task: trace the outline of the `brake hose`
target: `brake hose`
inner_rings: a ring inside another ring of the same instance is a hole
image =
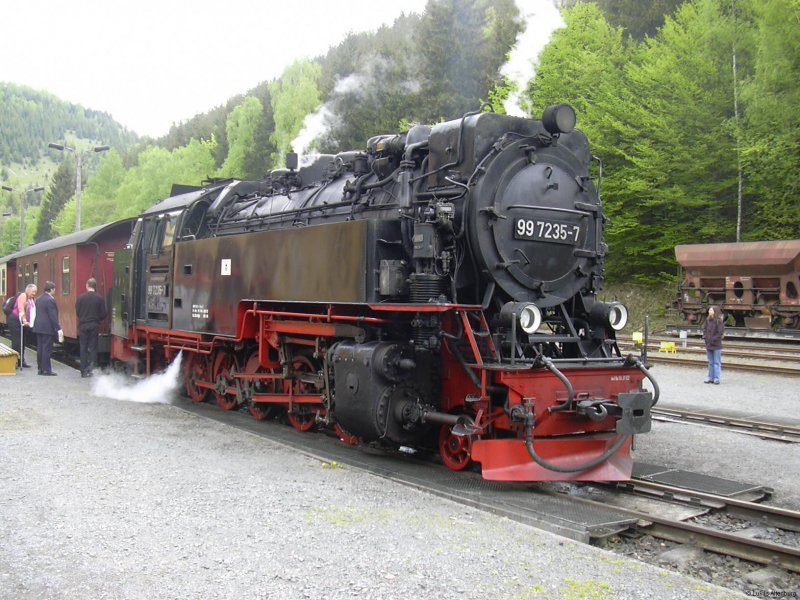
[[[599,456],[582,465],[575,467],[562,467],[546,461],[537,455],[533,447],[533,430],[534,416],[531,410],[527,409],[525,416],[525,445],[528,452],[532,459],[539,465],[548,470],[561,473],[574,473],[590,469],[607,460],[621,448],[632,434],[620,435],[619,437],[609,449]]]

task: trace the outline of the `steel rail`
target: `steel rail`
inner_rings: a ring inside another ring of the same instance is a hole
[[[796,343],[782,343],[769,340],[752,340],[730,339],[725,336],[724,341],[725,349],[748,350],[763,352],[775,352],[793,355],[800,355],[800,346]],[[675,336],[655,335],[650,334],[647,339],[649,344],[658,346],[662,342],[674,342],[677,349],[705,348],[702,338],[679,338]],[[630,334],[616,334],[617,342],[624,344],[633,344],[633,339]]]
[[[746,371],[796,376],[800,375],[800,367],[795,367],[779,365],[759,363],[748,363],[729,361],[725,361],[724,366],[725,369],[734,369]],[[656,352],[658,353],[648,353],[647,358],[648,362],[655,363],[702,367],[707,367],[707,360],[693,359],[670,354]]]
[[[791,363],[800,363],[800,352],[780,353],[770,350],[753,351],[732,347],[725,345],[723,352],[726,359],[733,357],[739,358],[761,360],[770,360]],[[694,346],[684,347],[676,345],[674,349],[675,353],[679,353],[685,355],[695,355],[706,356],[706,350],[704,347]],[[648,344],[648,357],[654,353],[665,352],[660,349],[660,344]],[[619,343],[620,350],[638,350],[641,346],[636,346],[631,343]]]
[[[800,512],[741,499],[640,479],[635,478],[627,482],[621,482],[610,486],[631,492],[717,509],[723,509],[729,514],[746,519],[758,522],[763,525],[769,526],[789,531],[800,532]]]
[[[686,423],[696,423],[730,429],[737,432],[762,438],[791,443],[800,443],[800,425],[793,425],[767,422],[715,414],[695,412],[677,409],[672,409],[659,406],[651,408],[651,415],[665,417],[669,420]]]
[[[723,554],[766,565],[773,565],[800,574],[800,548],[790,547],[696,525],[642,514],[641,518],[652,523],[646,528],[647,532],[655,537],[685,544],[690,544],[708,551]]]
[[[782,545],[673,519],[663,518],[644,511],[623,507],[614,507],[637,518],[640,522],[639,527],[642,531],[662,539],[698,547],[708,551],[731,556],[765,565],[774,565],[800,574],[800,548]],[[728,514],[784,530],[800,532],[800,512],[760,504],[753,502],[637,479],[610,485],[609,487],[657,497],[661,499],[706,507],[717,510],[723,510]],[[600,507],[606,504],[592,500],[579,499],[580,502],[597,503]]]

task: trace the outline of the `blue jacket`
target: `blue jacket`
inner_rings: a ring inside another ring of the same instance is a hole
[[[46,334],[56,336],[61,327],[59,323],[58,314],[58,308],[54,298],[49,293],[44,293],[36,299],[36,315],[33,328],[33,331],[38,334]]]

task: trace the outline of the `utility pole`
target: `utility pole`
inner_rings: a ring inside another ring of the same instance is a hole
[[[45,187],[34,187],[36,188],[31,188],[25,191],[20,201],[20,218],[19,241],[19,245],[18,249],[22,250],[25,244],[25,207],[28,194],[32,192],[36,193],[44,191]],[[9,192],[13,192],[13,188],[3,184],[2,189]]]
[[[74,153],[76,157],[76,218],[75,231],[81,231],[81,203],[82,181],[82,156],[91,152],[97,153],[109,150],[110,146],[97,146],[83,153],[79,152],[74,148],[65,145],[53,143],[49,143],[47,147],[64,152],[68,151]]]

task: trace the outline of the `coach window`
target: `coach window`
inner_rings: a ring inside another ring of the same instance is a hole
[[[38,286],[38,263],[33,263],[33,283]]]
[[[5,266],[0,267],[0,297],[5,298],[7,291],[7,271]]]
[[[70,291],[70,257],[65,255],[62,259],[61,274],[61,286],[62,294],[69,295]]]

